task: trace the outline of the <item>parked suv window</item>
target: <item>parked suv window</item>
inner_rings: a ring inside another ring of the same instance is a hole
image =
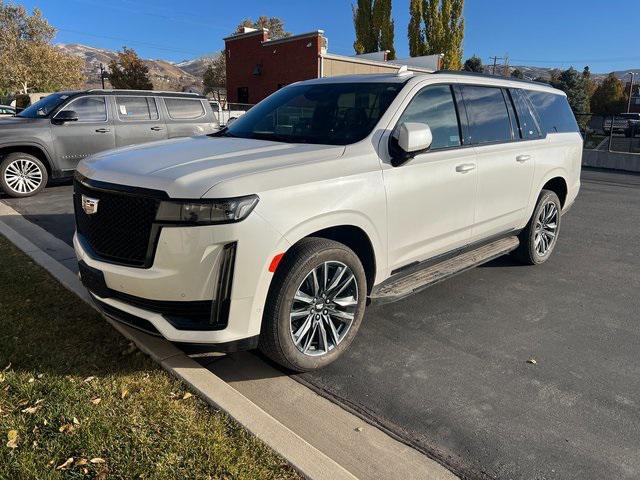
[[[579,132],[579,129],[575,117],[571,109],[565,96],[546,92],[532,91],[528,91],[527,93],[541,120],[544,131],[548,133]]]
[[[511,123],[503,94],[501,88],[490,87],[462,85],[461,89],[467,113],[470,132],[470,143],[479,144],[506,141],[512,140]]]
[[[433,85],[425,88],[413,98],[400,118],[398,123],[409,122],[425,123],[430,127],[433,138],[431,150],[442,148],[461,146],[459,126],[450,85]]]
[[[86,96],[74,100],[62,109],[67,110],[75,111],[78,115],[79,122],[88,122],[107,121],[107,114],[105,97],[99,96]]]
[[[194,119],[203,116],[205,112],[201,101],[197,99],[189,99],[165,98],[164,100],[170,117],[174,119]]]
[[[541,137],[540,131],[524,93],[521,89],[510,89],[509,91],[517,112],[518,123],[518,127],[520,131],[520,137],[523,139],[536,139]]]
[[[120,96],[116,98],[118,114],[119,118],[123,120],[155,120],[159,118],[156,103],[154,97],[140,97]]]

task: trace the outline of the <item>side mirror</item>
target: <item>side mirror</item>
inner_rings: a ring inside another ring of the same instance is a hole
[[[423,123],[406,122],[398,125],[392,134],[390,141],[391,162],[393,166],[399,166],[407,162],[418,154],[428,150],[432,142],[432,133],[429,126]]]
[[[70,110],[64,110],[59,112],[58,112],[54,118],[54,123],[62,124],[66,122],[71,122],[78,121],[79,118],[77,112]]]

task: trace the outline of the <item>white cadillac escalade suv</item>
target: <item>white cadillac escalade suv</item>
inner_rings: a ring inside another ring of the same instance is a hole
[[[77,230],[74,240],[83,282],[104,315],[178,342],[202,344],[224,351],[259,347],[267,356],[297,372],[321,367],[336,359],[352,342],[360,326],[368,299],[389,300],[400,298],[454,274],[509,252],[526,264],[545,263],[556,245],[563,214],[575,200],[580,186],[582,139],[564,93],[542,84],[463,73],[414,74],[403,72],[392,75],[343,76],[299,82],[277,91],[222,131],[206,136],[128,147],[95,155],[79,164],[74,189]]]

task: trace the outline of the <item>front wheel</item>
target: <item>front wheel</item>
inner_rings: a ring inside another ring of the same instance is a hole
[[[514,256],[524,263],[531,265],[535,265],[543,263],[549,258],[557,242],[560,229],[561,219],[561,204],[559,199],[555,192],[548,190],[542,190],[533,214],[529,222],[523,231],[519,234],[520,245],[514,252]]]
[[[353,251],[341,243],[321,238],[306,238],[291,248],[278,267],[273,279],[265,309],[259,347],[263,353],[276,362],[293,371],[307,371],[324,367],[338,358],[348,347],[353,340],[360,326],[364,312],[367,292],[365,272],[359,259]]]
[[[0,188],[8,195],[12,197],[26,197],[34,195],[38,193],[45,188],[48,178],[47,171],[43,163],[37,158],[31,155],[20,152],[15,152],[6,156],[0,164]]]

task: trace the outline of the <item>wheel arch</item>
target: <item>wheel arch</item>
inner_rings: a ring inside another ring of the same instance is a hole
[[[564,208],[566,201],[568,193],[568,185],[566,180],[562,175],[557,175],[548,179],[541,188],[540,191],[545,190],[550,190],[554,192],[558,197],[560,201],[562,209]]]
[[[51,179],[53,173],[55,173],[55,168],[45,148],[36,144],[17,144],[15,145],[9,145],[0,147],[0,159],[4,158],[7,155],[19,152],[31,155],[39,159],[45,166],[48,175]]]

